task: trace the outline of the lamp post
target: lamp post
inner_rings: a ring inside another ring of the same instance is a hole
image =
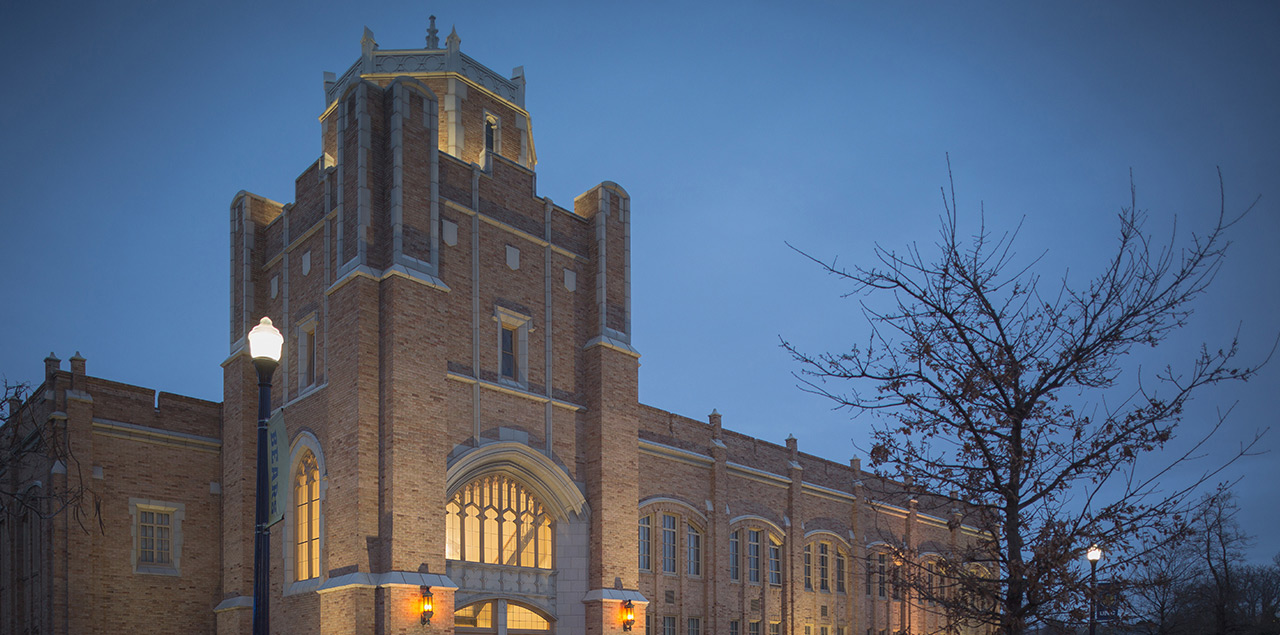
[[[273,327],[270,318],[264,317],[247,335],[249,351],[257,373],[259,390],[258,405],[254,565],[253,617],[253,635],[267,635],[269,623],[269,533],[266,525],[268,513],[268,469],[266,449],[268,420],[271,414],[271,397],[272,379],[279,362],[283,341],[281,333]]]
[[[1090,563],[1091,569],[1090,615],[1089,629],[1090,635],[1096,635],[1096,607],[1097,587],[1096,570],[1098,561],[1102,558],[1102,550],[1097,544],[1093,544],[1087,551],[1086,556]]]

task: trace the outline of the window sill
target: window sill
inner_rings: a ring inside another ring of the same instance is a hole
[[[178,569],[170,566],[136,565],[134,569],[134,574],[167,576],[172,577],[180,577],[180,573]]]
[[[303,594],[313,592],[319,588],[321,581],[320,577],[316,577],[305,580],[295,582],[290,584],[283,592],[283,596],[290,596]]]

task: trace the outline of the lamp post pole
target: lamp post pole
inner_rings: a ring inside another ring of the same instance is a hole
[[[1102,556],[1102,550],[1098,545],[1094,544],[1087,551],[1086,556],[1090,563],[1091,570],[1090,577],[1090,604],[1089,631],[1090,635],[1096,635],[1096,631],[1097,621],[1096,617],[1097,585],[1096,572],[1097,564]]]
[[[259,325],[254,327],[247,336],[249,348],[258,377],[258,408],[254,564],[253,613],[253,635],[269,635],[269,534],[267,526],[268,508],[268,481],[267,428],[271,413],[271,399],[272,379],[279,361],[283,338],[277,329],[272,326],[269,318],[263,317]]]

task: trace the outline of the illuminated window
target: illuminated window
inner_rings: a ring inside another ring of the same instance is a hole
[[[761,530],[748,530],[748,545],[747,556],[748,580],[752,583],[760,583],[760,548]]]
[[[739,561],[739,531],[735,531],[730,534],[729,551],[730,580],[740,580]]]
[[[643,571],[651,571],[651,524],[649,516],[645,516],[639,519],[639,568]]]
[[[687,557],[687,574],[691,576],[701,576],[701,571],[700,567],[701,559],[701,535],[693,525],[686,523],[687,533],[686,539]]]
[[[295,539],[295,582],[319,577],[320,509],[320,479],[318,463],[313,453],[306,450],[297,464],[293,477],[294,497]]]
[[[446,558],[464,561],[548,569],[552,568],[553,521],[540,502],[518,482],[504,475],[488,475],[480,478],[460,488],[446,506]]]
[[[664,573],[676,574],[676,516],[669,514],[664,514],[662,518],[663,522],[662,534],[663,548],[663,569]]]
[[[550,631],[549,621],[537,613],[523,606],[508,602],[506,606],[506,626],[508,633],[515,631]]]
[[[828,565],[829,561],[829,544],[825,543],[819,543],[818,550],[818,561],[819,583],[820,590],[825,591],[829,591],[828,575],[829,571]]]

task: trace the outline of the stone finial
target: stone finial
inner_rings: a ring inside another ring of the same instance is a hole
[[[52,352],[44,359],[45,367],[45,372],[46,382],[55,373],[60,370],[60,364],[61,360]]]
[[[86,374],[86,360],[78,350],[70,360],[71,371],[73,375],[82,376]]]
[[[785,442],[786,446],[791,452],[794,456],[798,450],[798,444],[796,439],[793,434],[789,434]]]
[[[361,41],[362,55],[367,56],[371,55],[373,51],[377,49],[378,45],[371,30],[366,25]]]
[[[722,418],[717,410],[713,409],[709,416],[709,421],[713,428],[713,438],[718,439],[722,437]]]
[[[426,43],[426,49],[439,49],[439,44],[438,31],[435,24],[436,16],[432,15],[429,18],[429,26],[427,30]]]
[[[452,28],[450,35],[446,39],[446,46],[449,51],[455,53],[460,50],[460,38],[456,32],[456,26]]]
[[[862,473],[861,466],[861,459],[857,457],[850,459],[850,466],[854,474],[855,479],[860,478]]]

